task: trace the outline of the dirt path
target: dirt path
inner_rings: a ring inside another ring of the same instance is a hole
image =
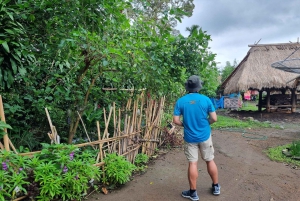
[[[197,189],[200,200],[207,201],[249,201],[300,201],[300,189],[299,185],[300,171],[284,164],[271,161],[263,151],[269,147],[283,145],[291,142],[296,139],[300,139],[300,129],[291,128],[287,128],[283,130],[269,129],[261,129],[251,130],[251,132],[268,137],[266,140],[255,140],[243,137],[240,132],[234,132],[215,130],[213,132],[213,139],[216,152],[215,159],[219,169],[219,178],[221,186],[221,196],[213,196],[210,189],[211,181],[206,171],[205,163],[202,161],[198,161],[199,175]],[[126,201],[135,201],[188,200],[181,197],[181,191],[188,189],[188,183],[186,175],[187,167],[187,162],[185,157],[181,148],[178,148],[161,155],[150,164],[147,172],[143,175],[135,176],[132,181],[128,183],[118,190],[111,191],[106,195],[99,193],[92,194],[88,197],[88,201],[94,201],[98,200],[113,201],[119,200]]]

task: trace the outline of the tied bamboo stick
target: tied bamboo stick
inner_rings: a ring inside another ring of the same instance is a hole
[[[54,129],[53,131],[53,126],[49,113],[47,108],[45,108],[46,115],[48,119],[49,124],[51,131],[52,135],[53,133],[54,143],[56,143],[56,137]]]
[[[99,152],[98,157],[100,154],[100,159],[102,163],[103,161],[103,157],[102,148],[103,144],[101,143],[99,143]],[[101,133],[99,121],[96,122],[97,126],[98,139],[100,142],[101,138]],[[102,165],[103,179],[105,176],[104,165],[103,167]],[[100,162],[99,161],[99,159],[98,159],[96,163]]]
[[[5,127],[4,130],[5,133],[3,137],[4,148],[6,151],[10,151],[9,142],[8,133],[7,135],[7,130]],[[5,122],[5,117],[3,105],[2,98],[1,94],[0,96],[0,120],[4,122]]]
[[[4,150],[5,149],[3,144],[0,142],[0,146],[1,150]]]
[[[119,113],[118,128],[118,136],[121,136],[121,111],[119,107]],[[120,156],[121,153],[121,140],[119,140],[118,143],[118,150]]]
[[[79,112],[77,110],[77,113],[79,117],[84,128],[84,130],[89,141],[90,142],[91,142],[90,138],[88,134],[84,123]],[[91,147],[95,150],[96,150],[93,146]]]

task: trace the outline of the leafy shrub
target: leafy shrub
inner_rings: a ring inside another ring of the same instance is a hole
[[[300,157],[300,141],[296,141],[292,142],[292,143],[290,147],[290,152],[292,155],[293,156]]]
[[[16,197],[16,194],[27,194],[31,199],[47,201],[56,199],[69,200],[81,200],[86,194],[88,189],[92,186],[94,181],[100,177],[100,169],[93,165],[95,161],[94,156],[96,155],[87,150],[80,149],[75,146],[62,144],[54,145],[43,144],[44,148],[40,153],[36,154],[32,158],[17,155],[11,152],[1,151],[0,156],[2,167],[0,171],[0,200],[9,200]]]
[[[134,164],[136,165],[136,170],[140,171],[144,171],[147,167],[146,164],[148,163],[149,159],[148,155],[147,154],[139,153],[138,155],[137,153]]]
[[[27,171],[26,173],[25,169],[27,166],[25,161],[29,159],[7,151],[2,150],[0,156],[0,162],[1,166],[0,173],[0,200],[3,201],[10,200],[9,198],[15,199],[18,195],[23,193],[27,193],[26,186],[30,182],[26,181],[27,175]]]
[[[136,169],[136,166],[127,161],[124,156],[119,156],[115,153],[111,153],[113,154],[107,154],[105,158],[104,159],[105,164],[104,166],[105,174],[104,183],[110,185],[124,184],[129,181],[133,171]]]

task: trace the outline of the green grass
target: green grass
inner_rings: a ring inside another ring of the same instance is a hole
[[[281,128],[277,125],[273,125],[269,123],[256,121],[254,120],[241,120],[230,117],[219,115],[218,116],[218,121],[211,125],[212,129],[228,129],[232,131],[237,131],[237,132],[241,131],[241,133],[244,128],[275,128],[279,129]],[[282,150],[286,148],[290,148],[293,155],[298,156],[299,153],[300,155],[300,141],[295,141],[293,143],[276,147],[270,148],[269,149],[265,151],[269,158],[274,161],[285,163],[299,167],[300,167],[300,160],[296,160],[290,157],[285,156],[282,152]],[[266,139],[265,136],[253,133],[249,135],[249,133],[245,133],[245,137],[249,136],[247,137],[254,139]]]
[[[300,160],[297,160],[293,159],[290,157],[285,156],[282,152],[283,149],[290,148],[292,147],[292,144],[289,144],[285,145],[269,148],[266,152],[268,156],[271,160],[279,162],[286,163],[290,165],[294,165],[298,167],[300,167]]]
[[[269,123],[264,122],[260,122],[256,120],[241,120],[230,117],[219,115],[218,116],[218,121],[210,126],[214,129],[227,128],[277,128],[278,130],[279,126],[278,125],[274,125]]]
[[[256,105],[259,103],[256,101],[244,101],[242,106],[243,107],[238,110],[253,111],[258,111],[258,107]]]

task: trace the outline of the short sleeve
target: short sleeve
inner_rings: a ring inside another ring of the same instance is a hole
[[[180,116],[181,114],[180,107],[179,106],[179,102],[177,101],[175,105],[174,111],[173,115],[176,116]]]
[[[208,104],[209,106],[208,108],[209,112],[208,110],[209,114],[211,112],[215,112],[215,108],[210,99],[208,97],[207,101],[208,99]]]

